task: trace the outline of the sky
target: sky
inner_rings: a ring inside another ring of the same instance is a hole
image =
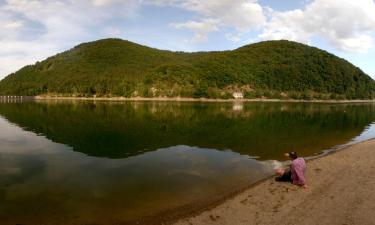
[[[69,49],[81,43],[106,38],[119,38],[156,48],[177,51],[198,51],[229,50],[260,41],[281,39],[295,41],[326,50],[349,61],[360,68],[375,79],[375,0],[0,0],[0,79],[26,65],[33,64],[55,54]]]

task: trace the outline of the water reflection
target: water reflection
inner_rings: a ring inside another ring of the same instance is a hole
[[[375,138],[375,123],[373,123],[371,124],[365,128],[365,129],[360,135],[353,139],[354,140],[350,143],[355,143],[367,140],[374,138]]]
[[[242,187],[261,178],[270,173],[270,168],[255,160],[232,152],[221,152],[216,150],[182,146],[176,146],[122,159],[115,160],[90,157],[73,152],[70,147],[52,142],[45,138],[23,130],[7,123],[4,119],[0,119],[0,140],[2,144],[0,170],[0,218],[1,224],[116,224],[116,222],[131,223],[140,219],[147,220],[148,217],[164,211],[172,210],[191,204],[197,206],[202,205],[232,190],[236,187]]]
[[[72,146],[74,150],[92,156],[114,158],[122,158],[172,146],[183,145],[224,150],[230,150],[244,155],[257,156],[261,159],[276,159],[286,151],[297,150],[306,155],[310,155],[332,146],[345,143],[360,134],[375,118],[374,105],[348,105],[259,103],[235,105],[229,104],[173,103],[156,103],[128,102],[124,103],[82,102],[50,102],[34,103],[28,103],[0,104],[0,114],[12,122],[25,129],[44,136],[55,142]]]
[[[305,156],[313,155],[334,146],[375,136],[372,123],[375,119],[374,105],[338,105],[265,103],[242,104],[240,109],[232,104],[172,103],[129,103],[77,102],[26,102],[22,103],[0,104],[0,157],[0,224],[107,224],[132,223],[136,220],[142,223],[155,222],[153,215],[174,215],[175,209],[201,207],[269,175],[273,165],[263,160],[279,158],[283,152],[298,149]]]

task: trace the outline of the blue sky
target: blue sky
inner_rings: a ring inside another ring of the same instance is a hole
[[[71,48],[82,42],[87,42],[103,38],[116,37],[128,40],[156,48],[180,51],[202,51],[234,49],[247,44],[267,40],[275,40],[284,39],[296,41],[324,49],[348,60],[375,78],[375,49],[374,45],[375,33],[375,2],[371,0],[255,0],[98,0],[0,0],[0,79],[28,64],[32,64],[47,57]]]

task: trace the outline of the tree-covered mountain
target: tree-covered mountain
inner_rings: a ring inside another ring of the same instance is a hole
[[[375,82],[367,75],[358,68],[348,62],[325,51],[298,43],[287,41],[269,41],[248,45],[231,51],[186,53],[160,50],[139,45],[131,42],[118,39],[107,39],[81,44],[68,51],[56,55],[34,65],[27,66],[15,73],[11,74],[0,82],[0,95],[47,95],[70,96],[118,96],[131,97],[140,96],[145,97],[168,96],[222,98],[231,98],[234,92],[241,92],[248,98],[264,97],[268,98],[325,99],[333,98],[338,99],[367,99],[375,97]]]

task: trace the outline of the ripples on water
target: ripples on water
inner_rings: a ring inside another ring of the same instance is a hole
[[[324,150],[348,143],[365,140],[375,136],[375,107],[371,104],[344,104],[238,103],[187,103],[125,102],[119,103],[101,102],[49,102],[24,102],[0,103],[0,214],[1,224],[86,224],[90,223],[103,224],[133,222],[140,219],[144,222],[156,215],[171,214],[181,207],[198,208],[268,176],[272,173],[272,159],[283,160],[282,153],[294,150],[306,157],[319,154]]]

